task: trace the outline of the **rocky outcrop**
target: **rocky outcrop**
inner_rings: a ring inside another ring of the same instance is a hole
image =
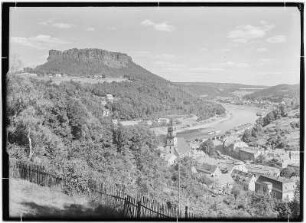
[[[73,61],[79,63],[92,64],[96,63],[97,64],[103,64],[109,67],[114,68],[119,68],[126,67],[128,63],[132,61],[131,57],[125,54],[116,52],[110,52],[105,50],[97,49],[82,49],[72,48],[74,49],[64,50],[66,51],[50,50],[49,53],[48,62],[55,61],[53,60],[60,61]]]

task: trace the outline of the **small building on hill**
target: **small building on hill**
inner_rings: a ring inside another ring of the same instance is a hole
[[[231,176],[235,182],[243,187],[245,191],[246,190],[255,191],[255,187],[256,177],[255,178],[254,174],[248,173],[238,170],[233,170],[231,174]]]
[[[289,179],[281,177],[277,177],[259,176],[256,182],[255,187],[256,192],[259,193],[263,194],[268,193],[273,197],[279,200],[288,201],[289,201],[293,200],[296,187],[296,182],[291,179]]]

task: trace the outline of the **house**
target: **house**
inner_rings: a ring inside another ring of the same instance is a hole
[[[281,177],[259,176],[255,184],[255,191],[258,193],[262,194],[267,193],[269,194],[273,197],[279,200],[287,201],[291,201],[294,197],[294,193],[296,188],[296,183],[293,179],[289,179]]]
[[[280,170],[278,168],[274,167],[267,166],[255,164],[247,164],[246,167],[249,173],[250,173],[254,174],[258,176],[260,175],[267,176],[271,176],[278,177],[280,174]]]
[[[290,160],[292,164],[299,164],[300,162],[300,156],[301,152],[299,151],[289,151],[288,153]]]
[[[246,161],[244,160],[252,160],[254,161],[261,153],[258,149],[250,147],[246,147],[244,148],[240,148],[238,153],[240,160]]]
[[[236,170],[244,172],[248,172],[248,169],[247,169],[245,164],[244,163],[240,164],[237,164],[233,163],[233,164],[228,166],[227,169],[229,174],[230,174],[235,170]]]
[[[110,110],[108,109],[104,109],[103,112],[102,116],[104,117],[108,117],[110,114]]]
[[[166,153],[162,153],[161,156],[167,163],[169,167],[170,166],[174,164],[176,159],[178,159],[176,158],[178,157],[173,154]]]
[[[210,177],[218,178],[221,174],[221,172],[217,165],[213,165],[202,163],[204,164],[200,164],[202,165],[196,168],[196,169],[199,174],[203,174]]]
[[[55,73],[55,77],[62,77],[62,74],[57,73],[56,75]]]
[[[157,120],[159,124],[169,124],[170,123],[170,119],[168,118],[158,118],[158,120]]]
[[[245,191],[246,190],[255,191],[255,186],[256,178],[253,173],[248,173],[238,170],[233,170],[231,176],[235,182],[243,187]]]
[[[113,95],[111,94],[106,94],[106,98],[109,102],[113,103],[114,99]]]
[[[241,141],[236,141],[238,142],[234,142],[233,146],[233,150],[235,151],[239,151],[239,149],[248,147],[248,146],[245,142]]]

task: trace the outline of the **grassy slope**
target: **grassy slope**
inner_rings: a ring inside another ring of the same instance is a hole
[[[55,217],[66,218],[81,217],[90,218],[94,217],[105,218],[120,218],[121,216],[117,212],[110,208],[100,206],[89,201],[87,198],[79,196],[69,196],[59,191],[47,187],[43,187],[20,179],[10,179],[9,195],[10,203],[10,207],[9,208],[11,217],[18,217],[22,216],[22,218],[31,217]]]

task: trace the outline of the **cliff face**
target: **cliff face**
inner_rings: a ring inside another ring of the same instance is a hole
[[[48,62],[57,61],[63,61],[63,62],[67,61],[71,62],[71,61],[82,64],[82,63],[86,64],[90,63],[91,64],[102,64],[107,66],[111,68],[119,68],[126,67],[130,61],[131,62],[132,62],[132,58],[125,54],[116,52],[111,52],[99,49],[79,49],[73,48],[75,49],[64,50],[66,51],[50,50],[49,53]]]

